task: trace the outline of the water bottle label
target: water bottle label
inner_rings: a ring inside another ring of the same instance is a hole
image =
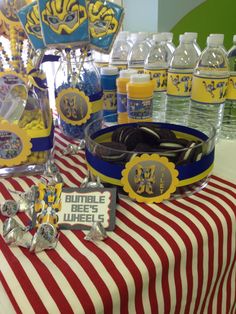
[[[196,76],[194,75],[193,79],[193,83],[191,99],[196,102],[202,103],[215,104],[223,103],[225,100],[226,92],[228,84],[228,79],[229,78],[225,77],[220,78],[212,77],[209,78]]]
[[[109,63],[107,62],[95,62],[95,66],[96,64],[97,68],[108,67],[109,65]]]
[[[127,64],[120,64],[112,63],[109,65],[116,67],[118,70],[119,71],[127,69]]]
[[[89,119],[92,112],[92,103],[90,102],[88,97],[82,91],[77,89],[78,88],[68,88],[64,89],[60,92],[59,93],[56,98],[56,107],[59,115],[62,120],[70,124],[75,125],[81,125],[85,123]]]
[[[157,70],[153,70],[147,69],[143,72],[149,74],[150,74],[150,78],[154,81],[155,81],[155,87],[154,91],[159,92],[163,92],[167,90],[167,69]]]
[[[117,112],[127,112],[127,94],[117,93]]]
[[[116,90],[104,90],[103,93],[103,109],[106,110],[110,110],[112,111],[117,109],[117,101]]]
[[[236,75],[234,76],[231,75],[228,82],[228,85],[226,93],[226,99],[231,100],[236,100]]]
[[[168,71],[167,90],[167,94],[173,96],[189,97],[191,93],[192,87],[192,76],[193,78],[192,72],[187,73],[169,72]]]
[[[128,117],[132,119],[139,120],[143,120],[152,117],[152,98],[138,99],[127,98],[127,105]]]
[[[137,67],[132,65],[132,66],[127,67],[130,69],[133,69],[137,71],[138,74],[143,74],[144,72],[144,68],[142,67]]]

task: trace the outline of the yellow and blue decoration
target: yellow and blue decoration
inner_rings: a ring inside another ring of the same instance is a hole
[[[18,16],[24,30],[28,38],[35,50],[40,49],[44,49],[45,47],[43,40],[41,28],[39,13],[38,9],[38,5],[36,1],[34,1],[34,2],[24,7],[20,10],[18,12]]]
[[[31,152],[32,144],[30,141],[30,137],[27,132],[22,129],[17,125],[11,124],[6,121],[1,121],[0,126],[0,166],[6,166],[8,167],[18,165],[26,161]]]
[[[41,19],[41,23],[44,42],[46,46],[53,46],[57,47],[61,45],[74,46],[81,47],[89,42],[89,28],[88,19],[85,0],[38,0],[39,11]]]
[[[124,191],[128,193],[129,197],[138,201],[139,202],[153,203],[154,202],[158,203],[166,199],[169,199],[171,194],[175,192],[177,186],[179,181],[177,177],[179,173],[175,168],[174,163],[169,162],[166,157],[161,157],[156,154],[149,155],[144,153],[143,155],[134,157],[130,162],[126,163],[125,168],[122,172],[122,177],[121,182],[123,186]]]
[[[61,203],[62,183],[59,183],[54,186],[48,185],[42,184],[44,183],[39,183],[38,186],[38,197],[36,201],[34,206],[34,210],[33,225],[36,225],[37,229],[41,224],[46,223],[48,223],[52,225],[56,228],[58,228],[58,221],[59,219],[57,214],[61,209]]]
[[[89,22],[90,40],[91,46],[95,48],[96,50],[101,51],[105,53],[109,53],[111,51],[112,45],[115,39],[115,37],[119,30],[123,19],[124,13],[124,9],[120,6],[109,1],[96,0],[88,1],[88,14]]]
[[[144,154],[140,157],[136,157],[124,165],[112,163],[103,160],[87,147],[86,150],[86,159],[88,168],[95,176],[99,176],[103,182],[122,187],[130,196],[138,201],[145,202],[159,202],[170,197],[177,187],[184,187],[195,183],[209,176],[213,168],[214,160],[214,148],[208,153],[206,145],[206,151],[204,156],[198,161],[175,166],[173,163],[169,162],[167,158],[159,156],[158,154]],[[155,123],[159,128],[170,129],[176,133],[179,137],[191,140],[200,140],[207,143],[208,137],[198,130],[183,126],[164,123]],[[100,143],[108,141],[115,129],[122,125],[117,125],[100,130],[94,133],[90,138],[95,142]],[[160,181],[160,176],[157,180],[158,174],[162,173],[164,185],[163,189],[163,193],[161,192],[162,184]],[[136,127],[136,123],[123,124],[126,125]],[[149,182],[144,187],[142,182]],[[159,182],[157,187],[154,188],[156,182]],[[152,192],[152,188],[155,193],[154,197]]]

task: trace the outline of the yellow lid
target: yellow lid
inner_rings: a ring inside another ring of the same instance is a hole
[[[119,78],[116,81],[117,91],[118,93],[122,93],[126,94],[126,86],[127,84],[130,80],[131,75],[137,74],[137,71],[133,69],[127,69],[125,70],[121,70],[119,74]]]
[[[152,97],[155,87],[155,82],[151,80],[150,79],[150,75],[148,74],[137,74],[131,76],[130,81],[127,85],[127,94],[129,98],[135,98],[140,99]]]

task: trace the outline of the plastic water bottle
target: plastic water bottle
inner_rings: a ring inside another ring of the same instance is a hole
[[[176,48],[172,41],[173,39],[173,33],[169,32],[162,32],[162,33],[165,38],[167,45],[171,52],[173,54]]]
[[[128,60],[128,55],[132,47],[132,43],[128,40],[129,32],[123,31],[124,32],[120,32],[113,46],[113,48],[110,55],[110,65],[113,66],[117,67],[120,70],[127,69],[128,63],[127,58]]]
[[[171,60],[170,65],[168,72],[167,90],[166,107],[166,121],[168,122],[180,124],[186,124],[188,119],[190,98],[192,87],[192,82],[193,70],[195,67],[198,60],[198,55],[196,50],[193,44],[192,36],[187,34],[185,35],[180,35],[180,43],[174,52],[173,56]]]
[[[201,49],[197,42],[198,33],[192,32],[187,32],[183,33],[186,35],[187,34],[188,36],[192,36],[193,42],[193,44],[198,55],[199,57],[201,54]]]
[[[128,122],[139,122],[137,121],[147,122],[152,121],[152,105],[154,86],[153,81],[150,80],[149,74],[136,74],[131,76],[130,81],[127,85],[127,104],[128,118]]]
[[[168,47],[165,38],[166,40],[165,34],[160,33],[153,35],[153,43],[149,53],[145,61],[145,73],[148,73],[153,81],[155,81],[155,88],[153,98],[153,118],[159,121],[165,121],[165,107],[167,84],[167,73],[171,56],[171,52]]]
[[[118,77],[116,81],[117,91],[117,107],[118,123],[122,124],[123,123],[128,123],[127,101],[127,84],[129,83],[131,75],[137,74],[137,71],[132,69],[127,69],[125,70],[121,70],[119,73],[119,79]]]
[[[225,98],[229,75],[229,70],[227,57],[222,48],[223,43],[222,36],[214,35],[207,37],[207,46],[202,53],[194,71],[190,110],[191,115],[197,116],[200,122],[202,118],[208,121],[216,128],[216,135],[218,136],[220,131],[223,117],[224,106]]]
[[[230,72],[230,76],[226,95],[226,99],[225,103],[223,120],[222,127],[220,135],[221,138],[228,139],[236,139],[236,35],[234,35],[233,38],[233,45],[229,51],[228,52],[228,57]]]
[[[128,68],[137,70],[139,74],[145,73],[144,72],[144,63],[147,56],[149,52],[150,48],[150,46],[146,40],[146,34],[141,32],[137,34],[137,38],[128,56]]]
[[[117,95],[116,84],[116,80],[118,76],[118,68],[114,67],[102,67],[101,70],[101,82],[103,90],[103,116],[112,115],[114,116],[112,117],[107,119],[107,121],[116,121],[115,115],[117,112]]]

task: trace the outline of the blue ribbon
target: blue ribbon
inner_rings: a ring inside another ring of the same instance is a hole
[[[54,129],[54,128],[53,125],[49,136],[46,137],[34,138],[31,139],[32,146],[31,151],[34,152],[41,151],[45,151],[49,150],[53,147]]]
[[[44,55],[44,56],[41,63],[48,62],[55,62],[59,61],[60,57],[61,56],[51,55]]]

